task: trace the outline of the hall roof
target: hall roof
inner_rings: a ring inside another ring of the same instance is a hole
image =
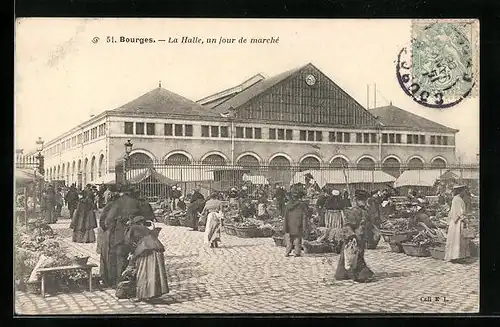
[[[414,130],[424,132],[451,133],[456,133],[460,130],[448,127],[404,110],[391,104],[388,106],[373,108],[368,111],[376,117],[385,127],[392,128],[390,127],[408,130]]]
[[[161,87],[158,87],[127,103],[111,111],[111,112],[143,114],[177,114],[191,116],[218,116],[217,114],[207,111],[206,108],[195,102]]]

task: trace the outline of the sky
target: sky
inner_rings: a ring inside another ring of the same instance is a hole
[[[397,53],[404,47],[408,46],[411,38],[411,21],[363,19],[355,20],[323,20],[301,19],[297,20],[215,19],[71,19],[39,18],[16,20],[15,56],[15,147],[28,151],[35,148],[35,141],[40,136],[46,142],[103,111],[116,108],[157,87],[160,80],[163,87],[192,100],[197,100],[219,91],[236,85],[260,72],[269,77],[310,62],[327,75],[363,106],[367,108],[367,84],[370,88],[370,108],[374,106],[374,84],[376,84],[376,106],[392,105],[461,131],[457,135],[457,153],[463,162],[474,162],[479,151],[479,96],[468,98],[452,108],[436,109],[423,107],[406,95],[397,82],[395,71]],[[181,37],[216,38],[217,44],[170,43],[167,40]],[[119,43],[120,38],[153,38],[167,42],[145,43]],[[250,38],[280,38],[277,44],[250,44]],[[218,44],[221,38],[237,40],[233,43]],[[114,37],[117,43],[106,43],[107,37]],[[242,37],[248,39],[247,43],[237,42]],[[99,38],[97,44],[91,41]]]

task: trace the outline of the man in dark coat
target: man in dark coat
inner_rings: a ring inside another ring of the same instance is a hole
[[[374,274],[367,266],[364,259],[364,252],[366,243],[365,226],[368,219],[368,212],[366,206],[366,202],[369,196],[369,193],[363,190],[357,190],[355,193],[355,204],[352,208],[345,210],[345,224],[342,231],[343,237],[343,243],[340,257],[335,275],[335,280],[340,280],[351,279],[357,282],[370,282],[373,278]],[[354,238],[356,244],[353,259],[347,258],[349,261],[346,265],[345,250],[346,244],[352,244]]]
[[[381,236],[379,230],[381,222],[381,211],[382,193],[378,191],[373,191],[371,197],[367,201],[368,218],[365,225],[366,241],[366,249],[375,249],[377,246]]]
[[[285,256],[288,257],[292,251],[292,247],[294,247],[295,256],[300,258],[302,247],[302,240],[309,232],[309,217],[307,205],[302,200],[303,193],[296,188],[291,191],[291,199],[286,205],[284,217],[284,232],[288,235],[286,247]]]
[[[78,203],[78,192],[75,186],[75,184],[72,184],[67,193],[65,197],[65,200],[67,204],[70,215],[70,219],[72,219]]]
[[[279,213],[282,217],[284,214],[286,201],[286,195],[285,191],[281,185],[277,184],[275,193],[273,197],[274,198],[276,202],[276,206]]]
[[[199,186],[195,187],[195,188],[191,197],[189,205],[187,206],[187,210],[186,214],[189,219],[190,219],[192,228],[193,228],[193,232],[198,230],[198,213],[199,213],[203,210],[205,203],[205,199],[203,195],[201,194]]]
[[[122,187],[117,198],[106,205],[101,214],[99,224],[104,233],[101,246],[100,269],[101,276],[105,284],[114,287],[117,283],[122,273],[126,268],[128,264],[127,256],[130,250],[125,242],[126,225],[128,220],[136,216],[142,216],[147,220],[153,220],[154,216],[153,211],[142,202],[131,195],[131,190]]]

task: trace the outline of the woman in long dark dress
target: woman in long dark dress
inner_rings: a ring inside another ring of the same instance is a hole
[[[144,225],[145,221],[144,217],[140,216],[135,216],[131,225],[126,232],[125,242],[134,250],[129,257],[129,264],[127,270],[122,274],[127,274],[127,271],[136,270],[136,301],[149,301],[169,292],[164,255],[165,248],[158,239],[156,232],[150,229]]]
[[[83,197],[79,200],[75,214],[71,222],[70,227],[73,231],[73,235],[72,240],[77,243],[92,243],[96,242],[96,237],[94,229],[97,228],[97,222],[94,209],[95,207],[94,200],[89,190],[83,192]]]
[[[364,252],[366,243],[365,222],[369,219],[366,207],[366,201],[369,195],[365,190],[356,190],[355,195],[356,204],[351,209],[345,210],[345,218],[343,230],[343,243],[340,257],[335,275],[335,280],[340,280],[351,279],[357,282],[368,282],[373,280],[374,274],[367,266],[364,257]]]

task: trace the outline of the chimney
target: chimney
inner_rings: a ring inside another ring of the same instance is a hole
[[[161,80],[159,80],[159,88],[163,87],[161,85]]]

